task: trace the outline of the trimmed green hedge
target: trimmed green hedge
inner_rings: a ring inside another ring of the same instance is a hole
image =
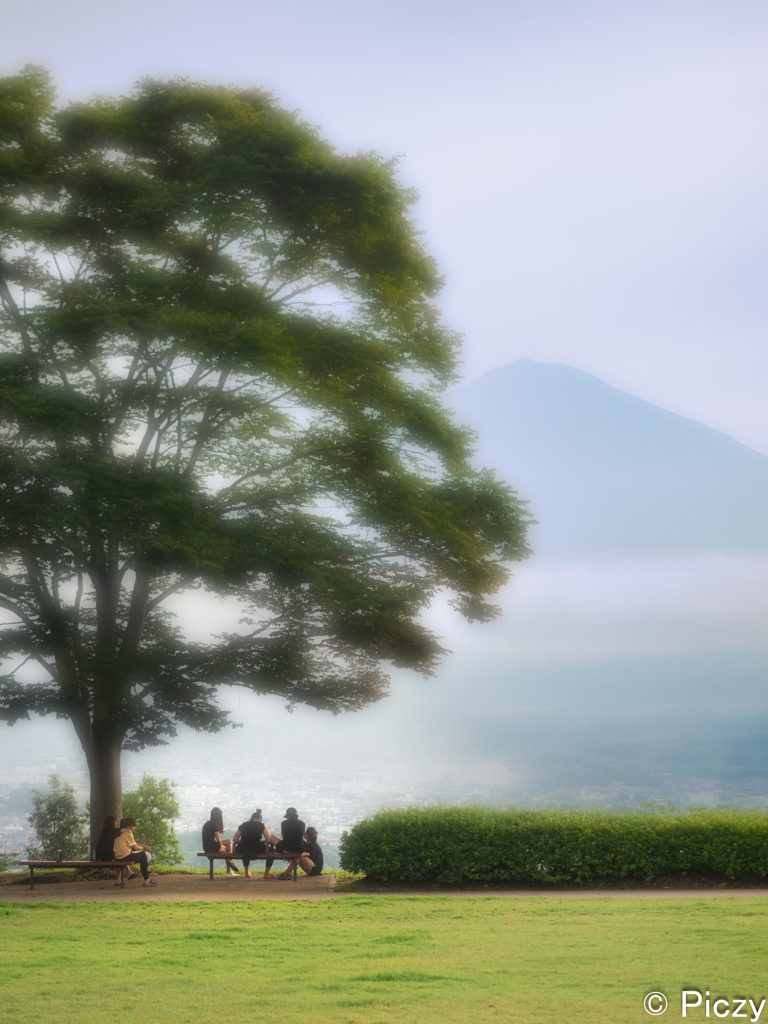
[[[384,881],[456,883],[466,881],[545,882],[591,882],[613,879],[653,879],[658,877],[715,874],[734,879],[768,877],[768,814],[758,810],[699,810],[678,814],[639,813],[629,814],[576,810],[497,810],[477,806],[394,809],[384,810],[356,825],[341,838],[340,867]]]

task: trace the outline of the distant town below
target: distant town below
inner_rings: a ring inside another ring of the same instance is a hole
[[[568,743],[553,757],[544,750],[538,759],[529,753],[515,764],[498,760],[442,762],[426,759],[377,758],[362,771],[359,759],[345,759],[344,753],[327,748],[320,767],[300,763],[275,768],[278,757],[263,757],[274,766],[266,770],[251,766],[245,772],[228,759],[200,765],[199,751],[190,751],[182,740],[141,755],[131,755],[124,774],[124,789],[135,788],[144,772],[176,782],[181,815],[174,825],[178,835],[198,833],[214,805],[222,808],[229,836],[259,806],[271,830],[277,830],[287,805],[295,805],[306,823],[317,827],[323,844],[335,847],[344,831],[384,807],[472,804],[532,806],[572,806],[638,809],[644,801],[672,802],[679,806],[728,804],[743,807],[768,805],[768,758],[762,734],[736,740],[727,736],[715,751],[710,737],[704,747],[693,735],[684,742],[673,736],[653,742],[611,742],[606,736],[596,742]],[[88,782],[79,745],[74,741],[48,746],[44,755],[10,758],[0,753],[0,851],[20,851],[32,835],[27,818],[31,808],[31,789],[45,789],[49,775],[55,773],[75,786],[83,806],[88,798]]]

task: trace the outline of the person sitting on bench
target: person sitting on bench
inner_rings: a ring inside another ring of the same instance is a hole
[[[304,843],[305,823],[299,819],[297,810],[290,806],[285,813],[285,818],[281,825],[282,838],[275,846],[275,852],[300,853],[305,851]],[[265,878],[275,878],[279,880],[290,880],[292,876],[291,866],[277,876],[265,874]]]
[[[257,809],[248,821],[242,823],[235,834],[233,841],[235,845],[235,852],[243,858],[243,863],[246,879],[253,878],[249,867],[251,858],[268,852],[268,844],[274,844],[278,842],[278,837],[272,835],[263,823],[261,809]],[[273,862],[273,858],[267,858],[264,876],[268,877]]]
[[[317,840],[318,836],[317,830],[312,827],[308,827],[305,833],[305,846],[306,852],[299,862],[302,869],[308,876],[317,876],[322,874],[324,863],[323,852]]]
[[[148,859],[147,853],[151,851],[151,847],[136,843],[133,832],[137,823],[135,818],[127,817],[120,820],[120,831],[114,842],[114,859],[124,861],[128,863],[138,863],[144,880],[143,884],[144,888],[157,883],[149,877]]]
[[[97,861],[111,861],[115,859],[114,848],[114,842],[121,832],[116,818],[111,815],[106,815],[102,827],[95,849],[95,857]],[[122,876],[128,879],[138,877],[138,873],[133,871],[129,868],[115,868],[116,885],[120,885]]]
[[[221,808],[215,807],[211,810],[209,820],[202,826],[202,837],[203,851],[207,853],[222,854],[232,854],[233,850],[232,840],[221,838],[221,834],[225,831],[223,823],[223,814]],[[239,870],[232,860],[226,859],[227,875],[239,874]]]

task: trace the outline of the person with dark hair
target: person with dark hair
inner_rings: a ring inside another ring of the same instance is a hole
[[[232,855],[233,850],[232,840],[221,838],[221,834],[225,831],[222,810],[215,806],[211,811],[209,820],[202,826],[202,835],[203,851],[207,853],[226,854]],[[240,872],[232,860],[226,859],[227,876],[231,876]]]
[[[285,813],[285,818],[281,825],[282,838],[275,846],[275,852],[300,853],[305,851],[304,843],[305,823],[299,819],[297,810],[293,807],[288,807]],[[290,864],[287,869],[278,875],[265,875],[265,878],[275,878],[279,880],[289,880],[292,876]]]
[[[259,854],[267,854],[269,844],[274,844],[278,842],[278,838],[272,834],[263,823],[261,809],[257,809],[248,821],[242,823],[235,834],[234,839],[236,853],[243,857],[243,864],[246,878],[253,878],[249,867],[251,858]],[[269,877],[274,858],[267,858],[265,867],[264,878]]]
[[[308,876],[317,876],[322,874],[324,863],[323,853],[318,841],[318,835],[317,830],[313,827],[308,827],[304,835],[306,853],[299,862],[302,869]]]
[[[136,843],[133,832],[137,822],[132,816],[120,820],[120,831],[114,842],[114,859],[124,861],[128,863],[138,863],[144,880],[143,884],[144,888],[157,883],[149,877],[149,871],[147,854],[151,851],[151,847]]]
[[[110,861],[115,858],[114,849],[114,843],[120,832],[116,817],[106,814],[95,849],[95,857],[97,861]],[[115,868],[116,885],[120,887],[123,878],[132,879],[138,877],[138,873],[133,871],[129,868]]]

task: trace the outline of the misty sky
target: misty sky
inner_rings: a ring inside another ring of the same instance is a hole
[[[441,301],[447,322],[466,335],[465,368],[469,378],[522,356],[580,367],[623,389],[723,430],[768,454],[766,263],[768,140],[763,118],[768,98],[768,6],[756,0],[646,0],[641,4],[618,4],[613,0],[478,0],[473,5],[446,0],[391,0],[386,4],[352,0],[223,0],[215,5],[195,0],[150,0],[105,4],[96,0],[27,0],[4,11],[0,63],[8,74],[30,60],[52,70],[63,101],[128,90],[144,74],[267,87],[343,149],[402,154],[401,178],[422,193],[417,215],[448,282]]]
[[[127,91],[142,74],[269,88],[291,109],[298,108],[339,148],[401,155],[400,178],[422,194],[415,213],[448,282],[440,301],[446,323],[465,334],[464,360],[467,379],[524,356],[579,367],[632,394],[711,425],[768,455],[767,220],[768,5],[757,0],[648,0],[638,5],[609,0],[478,0],[472,5],[451,0],[324,0],[219,0],[135,0],[131,3],[25,1],[4,12],[0,56],[4,75],[31,61],[51,69],[63,101]],[[675,656],[765,650],[768,562],[713,553],[688,560],[523,567],[503,601],[507,616],[492,627],[461,628],[439,606],[430,615],[452,638],[454,675],[481,653],[496,663],[582,663],[617,657]]]

